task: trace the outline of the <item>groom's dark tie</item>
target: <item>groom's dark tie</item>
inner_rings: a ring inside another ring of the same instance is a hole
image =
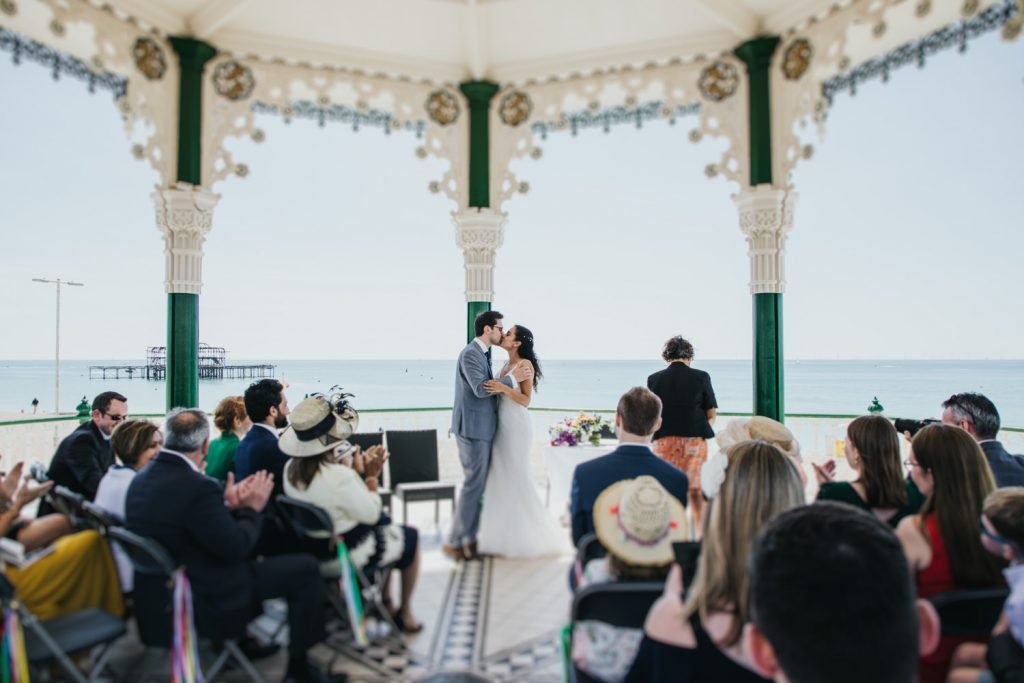
[[[487,363],[487,372],[488,378],[493,378],[493,374],[491,360],[491,350],[489,347],[485,352]]]

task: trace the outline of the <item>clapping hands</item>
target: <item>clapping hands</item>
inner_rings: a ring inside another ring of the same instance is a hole
[[[379,478],[384,464],[387,460],[389,455],[382,445],[375,445],[368,448],[365,453],[357,446],[353,458],[353,462],[352,466],[354,470],[365,478]]]
[[[53,487],[54,482],[50,481],[40,484],[33,484],[29,475],[22,476],[24,466],[24,462],[18,462],[12,467],[11,471],[3,475],[0,479],[0,502],[10,503],[12,508],[19,511],[24,507],[42,496]]]
[[[836,469],[836,464],[834,460],[829,460],[821,465],[812,462],[811,464],[815,474],[819,486],[833,481]]]
[[[261,513],[268,502],[273,489],[274,481],[273,475],[265,471],[261,470],[247,477],[239,483],[235,484],[233,473],[229,472],[224,492],[224,502],[229,509],[234,510],[248,508]]]

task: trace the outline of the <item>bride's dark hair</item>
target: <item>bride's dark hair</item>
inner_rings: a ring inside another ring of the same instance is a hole
[[[543,376],[539,362],[534,349],[534,337],[532,332],[524,326],[518,324],[515,326],[516,332],[516,341],[520,342],[518,353],[520,357],[531,362],[534,370],[533,386],[536,388],[539,381]]]

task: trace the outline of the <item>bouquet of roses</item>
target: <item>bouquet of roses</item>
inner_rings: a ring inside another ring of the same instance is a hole
[[[575,446],[586,441],[599,442],[601,429],[609,424],[602,416],[583,413],[573,417],[568,417],[554,424],[548,431],[551,437],[550,446]]]

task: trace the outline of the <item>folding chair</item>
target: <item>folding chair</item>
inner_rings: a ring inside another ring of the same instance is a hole
[[[384,431],[377,432],[355,433],[350,435],[347,440],[354,446],[359,446],[363,452],[367,451],[370,447],[379,445],[384,446]],[[390,488],[383,487],[383,481],[377,492],[382,500],[383,507],[390,513],[392,492]]]
[[[334,609],[347,620],[348,612],[339,588],[342,571],[337,553],[338,538],[334,533],[333,524],[328,514],[319,506],[282,495],[276,498],[278,507],[296,535],[308,542],[306,550],[320,561],[321,576],[326,582],[325,591]],[[388,624],[399,642],[404,642],[401,631],[383,601],[383,588],[394,563],[356,571],[360,584],[361,594],[365,605],[371,607],[374,615]],[[370,571],[371,575],[367,576],[365,571]]]
[[[16,590],[4,574],[0,572],[0,599],[6,607],[16,609],[24,627],[26,654],[30,667],[38,669],[57,662],[76,683],[91,683],[98,680],[106,669],[111,653],[111,645],[127,632],[124,620],[101,609],[91,608],[43,621],[39,619],[22,604],[16,601]],[[87,676],[76,666],[71,657],[94,650],[98,650],[93,665]]]
[[[965,589],[951,591],[935,595],[928,599],[936,609],[940,618],[942,635],[976,637],[987,639],[999,619],[1009,592],[1007,588],[990,588],[988,589]]]
[[[123,527],[125,523],[123,519],[90,501],[83,501],[81,509],[81,518],[84,525],[100,532],[101,534],[106,535],[108,529],[112,527]]]
[[[45,494],[45,501],[52,511],[67,516],[71,522],[73,527],[79,528],[83,525],[81,517],[83,505],[86,501],[85,497],[63,486],[57,485]]]
[[[143,618],[142,611],[147,610],[166,615],[166,626],[170,626],[172,617],[170,600],[176,566],[167,551],[157,542],[129,531],[121,527],[113,526],[108,529],[108,537],[119,544],[130,557],[136,573],[136,604],[140,639],[147,645],[166,648],[171,644],[170,632],[163,628],[152,628],[152,623]],[[232,658],[254,682],[267,683],[252,663],[239,647],[237,638],[223,639],[223,648],[217,655],[212,665],[205,672],[205,679],[212,682]],[[139,574],[163,578],[166,582],[167,595],[145,597],[138,589]]]
[[[595,533],[591,532],[582,536],[577,546],[577,558],[582,568],[591,560],[601,558],[606,556],[607,552],[598,539]]]
[[[572,626],[581,621],[598,621],[615,627],[642,629],[648,613],[656,600],[661,596],[664,590],[664,582],[625,582],[592,585],[579,591],[575,594],[572,607]],[[573,666],[576,683],[595,683],[599,680]]]
[[[439,482],[439,471],[436,429],[407,431],[387,431],[386,440],[389,455],[388,465],[390,485],[394,496],[402,500],[403,508],[403,521],[407,521],[407,506],[409,502],[435,501],[435,524],[439,524],[439,500],[450,499],[452,503],[452,512],[455,513],[455,483]]]

